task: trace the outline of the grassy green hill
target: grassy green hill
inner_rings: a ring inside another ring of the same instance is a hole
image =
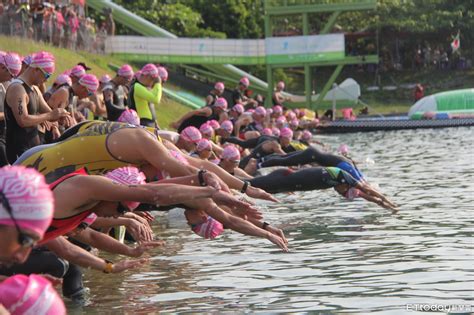
[[[98,77],[107,74],[113,76],[114,72],[108,64],[119,65],[125,63],[119,59],[106,55],[101,55],[69,50],[35,42],[21,38],[0,36],[0,50],[7,51],[14,51],[24,56],[34,52],[43,50],[48,51],[54,54],[56,59],[56,69],[55,74],[57,75],[71,68],[79,62],[85,62],[92,70],[90,71]],[[182,105],[163,96],[162,102],[157,107],[157,112],[159,124],[163,128],[167,128],[170,122],[178,118],[191,109]]]

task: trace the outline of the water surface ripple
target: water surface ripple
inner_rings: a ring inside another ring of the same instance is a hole
[[[155,228],[159,236],[167,241],[167,247],[152,252],[152,263],[138,270],[110,276],[91,271],[87,271],[87,284],[91,289],[91,305],[75,311],[98,313],[109,311],[145,313],[152,312],[223,312],[291,312],[320,311],[326,313],[359,313],[398,314],[406,312],[406,304],[419,303],[450,304],[473,304],[474,281],[473,270],[474,251],[473,240],[474,153],[473,148],[474,128],[454,128],[349,134],[324,137],[335,149],[341,143],[348,144],[355,159],[370,181],[401,205],[400,213],[395,214],[363,201],[344,201],[332,190],[277,195],[283,202],[279,204],[260,203],[265,208],[266,220],[284,229],[289,239],[291,252],[286,255],[266,241],[229,232],[215,241],[205,241],[192,234],[177,210],[159,217]],[[376,163],[367,163],[368,158]]]

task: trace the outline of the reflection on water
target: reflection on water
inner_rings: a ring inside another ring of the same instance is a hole
[[[363,201],[344,201],[333,191],[304,192],[293,195],[278,195],[284,202],[277,204],[262,203],[266,214],[266,220],[283,228],[290,241],[291,252],[286,254],[281,252],[268,241],[244,236],[229,232],[215,241],[205,241],[192,234],[174,210],[171,216],[159,215],[155,231],[167,241],[167,247],[153,251],[151,263],[137,271],[112,276],[92,271],[87,272],[86,281],[91,290],[91,305],[80,309],[71,309],[72,313],[86,312],[101,313],[105,311],[136,312],[271,311],[275,312],[304,311],[347,312],[395,314],[406,312],[406,304],[424,303],[443,304],[473,304],[473,260],[474,256],[473,237],[474,154],[473,150],[474,128],[365,133],[324,137],[336,149],[340,143],[348,143],[355,159],[368,178],[401,205],[401,211],[397,215]],[[376,163],[364,163],[368,157]]]

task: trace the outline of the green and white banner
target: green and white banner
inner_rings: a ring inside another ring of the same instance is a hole
[[[172,39],[168,38],[132,36],[119,36],[109,37],[106,42],[106,52],[119,55],[125,55],[129,59],[138,59],[143,60],[144,54],[147,59],[167,63],[212,64],[243,64],[247,65],[262,64],[297,64],[320,61],[339,60],[345,57],[344,34],[330,34],[326,35],[284,37],[277,37],[258,40],[234,39],[215,39],[181,38]]]

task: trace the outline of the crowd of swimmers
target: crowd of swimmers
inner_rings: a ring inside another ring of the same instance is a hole
[[[146,64],[136,73],[130,65],[122,65],[113,77],[106,75],[98,79],[83,62],[55,77],[50,88],[45,87],[55,70],[55,57],[50,53],[42,51],[24,57],[12,52],[0,52],[0,134],[0,249],[0,313],[62,314],[66,311],[61,297],[52,286],[62,284],[62,297],[78,302],[86,300],[87,290],[83,284],[81,267],[89,268],[106,273],[117,273],[146,264],[148,260],[140,257],[149,250],[164,245],[164,241],[156,239],[150,223],[154,220],[151,211],[167,211],[176,207],[183,208],[188,225],[194,233],[206,239],[214,239],[227,230],[266,239],[284,251],[288,251],[288,242],[282,230],[264,220],[264,214],[248,197],[278,202],[273,194],[333,188],[346,199],[362,198],[388,209],[396,210],[396,205],[370,183],[347,154],[347,147],[342,146],[339,153],[329,152],[324,144],[315,140],[311,131],[319,122],[314,113],[305,109],[288,109],[281,105],[286,101],[283,81],[277,84],[272,108],[265,108],[260,100],[248,97],[249,78],[242,77],[229,100],[224,98],[225,84],[217,81],[206,99],[207,106],[189,112],[172,123],[173,131],[160,129],[155,108],[159,110],[163,86],[168,78],[167,69],[153,64]],[[112,261],[100,257],[96,249],[132,258]]]

